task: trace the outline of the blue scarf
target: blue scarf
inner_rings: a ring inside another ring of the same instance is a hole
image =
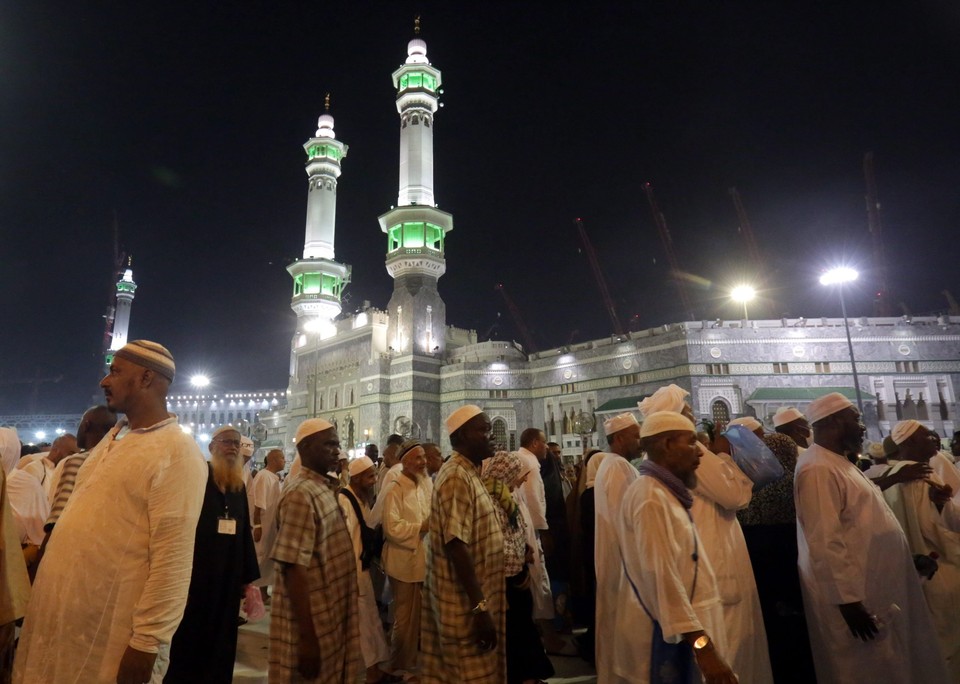
[[[666,468],[646,458],[641,462],[638,469],[641,475],[646,475],[652,477],[662,483],[680,502],[687,510],[691,509],[693,504],[693,497],[691,492],[682,481]]]

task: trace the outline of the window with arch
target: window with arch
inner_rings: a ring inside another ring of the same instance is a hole
[[[711,404],[711,415],[716,429],[718,430],[727,425],[730,420],[730,410],[728,405],[725,401],[718,399]]]
[[[492,436],[498,450],[508,448],[508,442],[507,425],[505,420],[501,418],[495,418],[492,422]]]

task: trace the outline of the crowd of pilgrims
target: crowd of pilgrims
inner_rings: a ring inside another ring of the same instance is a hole
[[[516,453],[494,443],[490,420],[478,405],[462,405],[445,420],[452,451],[445,459],[437,445],[395,435],[349,460],[332,423],[318,417],[304,420],[295,434],[296,456],[288,466],[282,449],[268,451],[258,472],[253,470],[254,443],[230,424],[215,430],[206,457],[166,410],[166,394],[176,372],[173,357],[163,345],[139,339],[118,350],[102,386],[107,403],[87,410],[76,431],[39,448],[22,445],[14,429],[0,427],[0,683],[232,682],[239,625],[269,618],[269,681],[536,684],[555,674],[548,655],[583,657],[595,666],[599,683],[960,682],[960,431],[945,451],[938,436],[916,420],[901,420],[882,441],[866,444],[859,412],[845,396],[833,392],[813,401],[804,413],[786,406],[773,415],[773,433],[752,417],[696,425],[686,391],[674,384],[660,388],[631,411],[604,421],[606,445],[567,465],[539,428],[523,430]]]

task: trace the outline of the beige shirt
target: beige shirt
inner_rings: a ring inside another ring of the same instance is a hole
[[[392,486],[384,493],[383,526],[385,541],[382,557],[386,574],[403,582],[423,582],[426,570],[425,537],[420,531],[422,523],[428,519],[430,514],[430,492],[423,480],[430,480],[425,475],[416,484],[410,477],[401,474]]]
[[[0,545],[0,618],[0,625],[4,625],[23,616],[30,594],[30,584],[6,489],[6,476],[0,467]]]

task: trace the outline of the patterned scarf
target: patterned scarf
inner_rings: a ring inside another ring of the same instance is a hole
[[[513,484],[521,470],[521,463],[519,457],[508,452],[498,452],[495,456],[483,463],[481,478],[489,494],[504,510],[511,525],[517,527],[518,506],[511,493],[509,487]]]
[[[691,509],[693,504],[693,495],[683,482],[666,468],[646,458],[641,462],[638,469],[641,475],[646,475],[652,477],[662,483],[680,502],[687,510]]]

